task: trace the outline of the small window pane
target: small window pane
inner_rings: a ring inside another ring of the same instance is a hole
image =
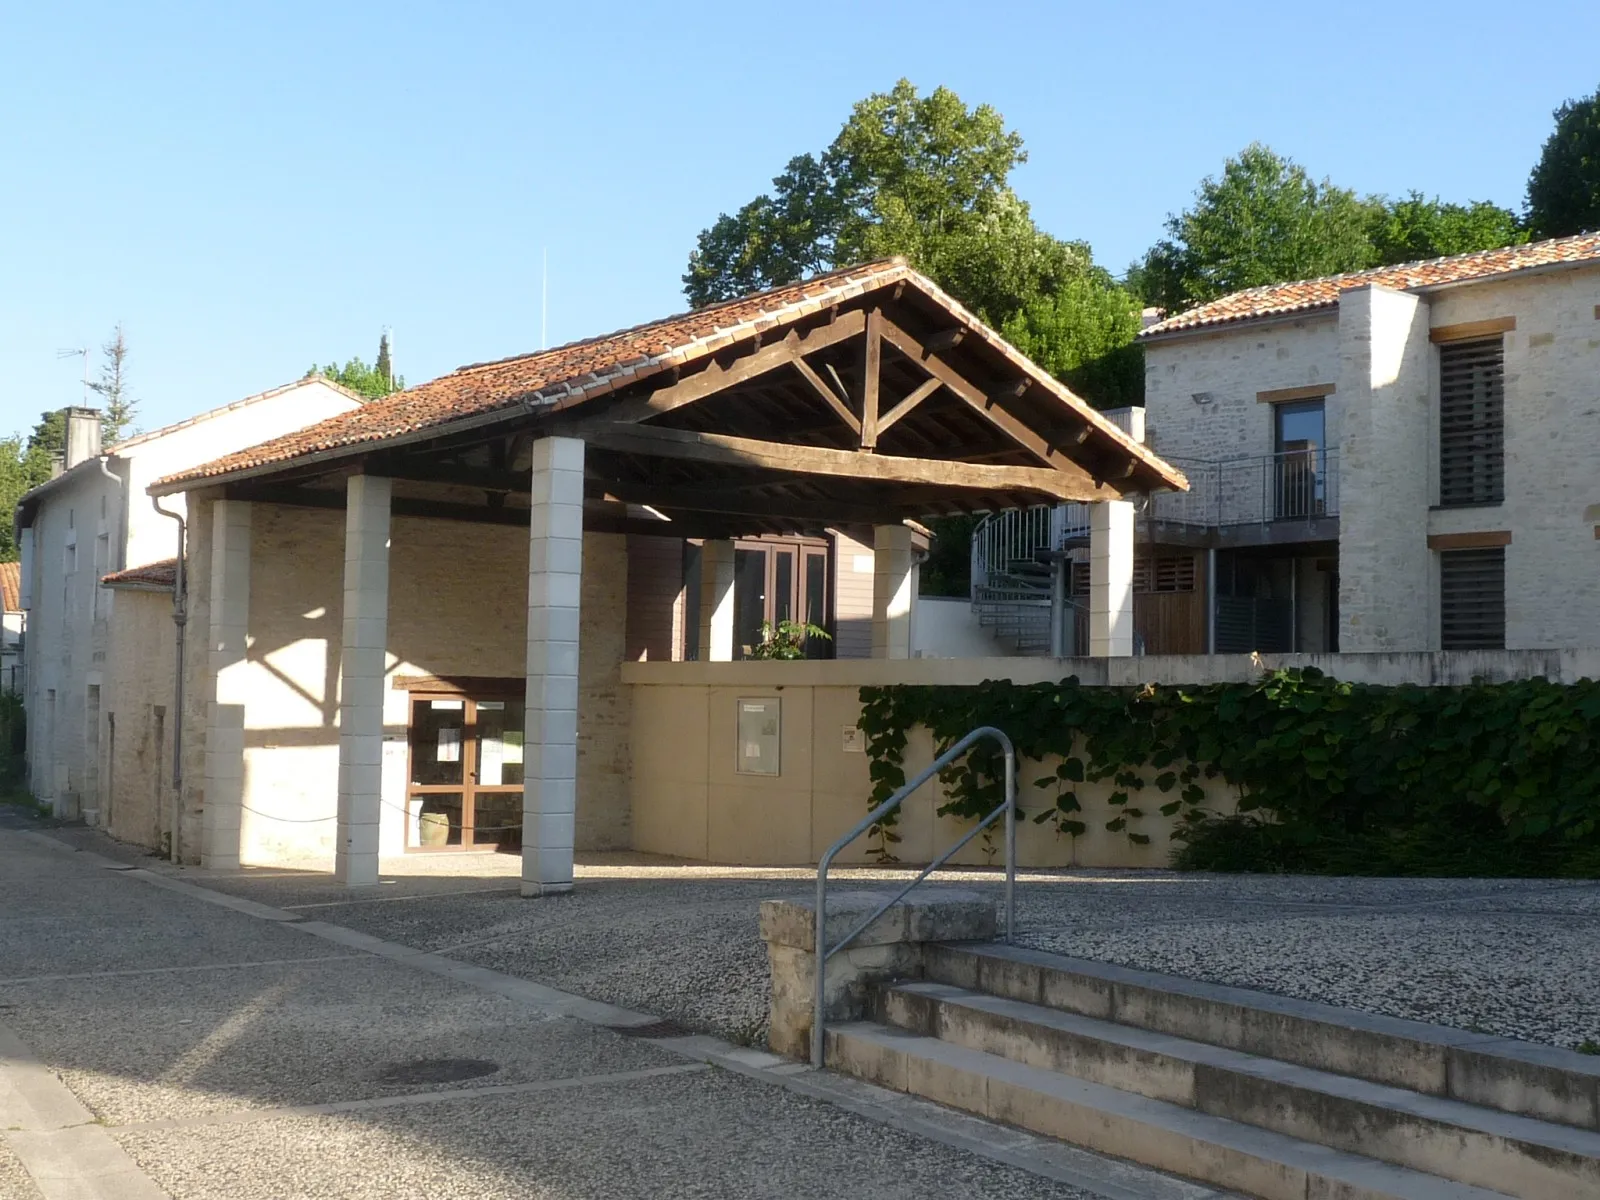
[[[525,721],[523,700],[480,701],[476,706],[476,739],[477,785],[484,787],[519,785],[523,783],[523,748]]]
[[[465,703],[460,700],[417,700],[413,702],[410,734],[412,774],[411,783],[421,785],[460,785],[463,781],[462,741],[465,722]]]
[[[735,550],[735,609],[734,648],[736,657],[744,657],[761,642],[761,625],[766,616],[766,576],[767,554],[766,550],[741,549]]]
[[[775,562],[775,583],[772,610],[772,620],[774,624],[793,618],[794,562],[794,551],[780,550],[776,551]]]
[[[463,821],[462,793],[431,793],[411,797],[408,804],[408,832],[410,846],[426,849],[462,846]]]

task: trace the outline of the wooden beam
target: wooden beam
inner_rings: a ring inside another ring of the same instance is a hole
[[[937,377],[930,377],[879,418],[878,431],[880,435],[914,409],[943,385]]]
[[[840,418],[855,434],[860,435],[862,431],[862,423],[848,407],[841,398],[815,371],[803,358],[796,357],[793,364],[797,370],[816,394],[823,399]]]
[[[1321,399],[1336,392],[1336,384],[1328,383],[1257,391],[1256,397],[1258,403],[1279,403]]]
[[[872,308],[866,317],[862,390],[861,447],[866,450],[875,449],[879,432],[879,388],[881,357],[881,331],[884,320],[880,309]]]
[[[1434,327],[1429,330],[1429,342],[1438,343],[1484,338],[1516,330],[1517,325],[1515,315],[1498,318]]]
[[[932,352],[942,352],[955,348],[964,338],[967,332],[963,326],[936,332],[923,339],[923,345]]]
[[[909,358],[919,365],[978,413],[1038,459],[1066,476],[1082,480],[1083,486],[1092,487],[1084,470],[1043,437],[999,405],[938,356],[929,352],[911,336],[887,318],[882,318],[880,325],[882,336]],[[1097,499],[1104,496],[1091,492]]]
[[[1435,534],[1427,536],[1427,545],[1430,550],[1453,550],[1503,547],[1512,544],[1512,532],[1503,530],[1449,534]]]
[[[945,488],[1030,493],[1067,501],[1104,500],[1105,494],[1081,472],[1071,473],[1054,468],[983,465],[956,461],[910,458],[762,441],[732,436],[639,425],[596,425],[582,433],[589,445],[615,452],[741,468],[892,483],[932,485]]]
[[[703,370],[656,390],[647,397],[625,400],[605,413],[604,419],[611,422],[638,422],[667,413],[762,374],[862,332],[866,324],[865,314],[858,311],[843,314],[831,323],[803,333],[792,330],[781,340],[743,356],[725,367],[714,360]],[[581,413],[585,406],[578,406],[573,412]]]
[[[722,488],[662,485],[636,482],[588,481],[585,494],[670,511],[683,511],[731,516],[832,523],[882,523],[887,516],[927,515],[916,501],[901,502],[898,496],[889,504],[823,500],[807,500],[787,496],[753,497]]]

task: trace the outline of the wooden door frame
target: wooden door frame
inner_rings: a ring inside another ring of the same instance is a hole
[[[405,853],[490,852],[500,849],[500,843],[479,843],[475,841],[477,793],[481,791],[489,795],[522,794],[522,785],[481,785],[476,782],[478,749],[476,736],[478,705],[482,702],[515,701],[514,681],[486,680],[463,681],[464,686],[429,687],[430,680],[417,687],[407,687],[407,756],[405,796],[402,805],[406,823],[403,849]],[[414,705],[419,701],[462,700],[463,712],[461,763],[461,782],[457,784],[418,784],[414,781]],[[431,847],[410,844],[411,803],[414,797],[457,794],[461,797],[460,844]]]

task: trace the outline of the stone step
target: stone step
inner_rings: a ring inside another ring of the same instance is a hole
[[[869,1022],[829,1026],[825,1040],[829,1065],[850,1075],[1084,1147],[1266,1200],[1505,1200],[1505,1195],[1300,1139],[914,1033]]]
[[[1600,1134],[1253,1055],[1205,1043],[937,983],[917,982],[892,985],[877,993],[878,1014],[889,1024],[918,1034],[1265,1129],[1532,1200],[1580,1200],[1600,1196]]]
[[[1562,1049],[1313,1002],[994,943],[928,946],[924,974],[928,980],[1202,1042],[1268,1058],[1509,1113],[1600,1132],[1600,1058]]]

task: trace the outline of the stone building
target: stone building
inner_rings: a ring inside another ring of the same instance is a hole
[[[146,490],[153,479],[361,405],[360,397],[315,376],[223,406],[155,431],[126,439],[102,453],[99,411],[87,407],[66,409],[67,438],[62,473],[21,497],[15,519],[22,553],[20,599],[27,623],[23,692],[28,721],[29,787],[61,816],[87,815],[109,825],[119,835],[157,846],[170,836],[170,824],[159,821],[157,796],[173,750],[175,654],[171,563],[178,545],[178,523],[156,511]],[[102,577],[168,560],[165,574],[134,571],[135,588],[102,586]],[[181,519],[186,510],[182,495],[162,503]]]
[[[1600,644],[1600,339],[1600,235],[1587,235],[1240,292],[1155,323],[1145,329],[1147,442],[1188,474],[1191,491],[1157,498],[1138,518],[1143,580],[1188,595],[1196,617],[1162,652],[1357,652],[1503,649],[1576,649]]]
[[[904,262],[889,260],[563,347],[469,367],[323,422],[155,481],[152,495],[188,498],[188,638],[192,676],[182,714],[185,757],[176,803],[201,828],[200,857],[209,866],[326,858],[349,884],[376,883],[380,856],[411,851],[520,849],[525,895],[570,888],[575,850],[634,846],[632,782],[642,762],[695,753],[689,745],[639,745],[624,661],[692,672],[741,658],[764,618],[820,616],[835,636],[812,654],[910,659],[920,521],[932,516],[1084,501],[1093,509],[1094,648],[1104,656],[1131,651],[1132,497],[1185,486],[1183,476],[1077,398]],[[717,703],[738,729],[728,770],[744,778],[784,780],[780,695]],[[765,804],[743,809],[743,820],[762,822]],[[851,667],[821,661],[771,667]]]

